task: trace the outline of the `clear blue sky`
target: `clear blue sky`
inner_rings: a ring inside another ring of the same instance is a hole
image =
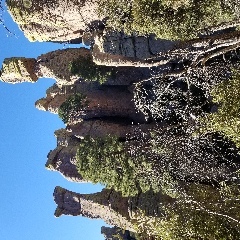
[[[51,79],[42,79],[36,83],[8,84],[0,82],[0,134],[1,138],[0,147],[0,204],[1,208],[0,219],[0,240],[99,240],[104,239],[100,232],[100,227],[105,223],[100,220],[92,220],[81,217],[62,216],[58,219],[53,216],[56,206],[53,200],[52,194],[55,186],[59,185],[73,191],[84,193],[96,192],[101,190],[100,186],[88,184],[80,184],[68,182],[57,172],[51,172],[46,170],[44,166],[48,152],[56,147],[56,140],[53,134],[55,130],[64,126],[60,119],[55,115],[35,109],[34,104],[37,99],[45,96],[45,90],[55,82]],[[41,54],[68,46],[50,43],[31,43],[24,37],[23,33],[19,31],[17,26],[11,19],[7,13],[3,13],[3,17],[6,25],[17,37],[9,35],[4,28],[0,25],[0,39],[1,43],[0,58],[0,66],[4,58],[16,56],[29,57],[36,57]],[[74,45],[74,47],[79,47],[79,45]]]

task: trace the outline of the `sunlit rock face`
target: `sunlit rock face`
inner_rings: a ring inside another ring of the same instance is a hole
[[[40,55],[37,59],[31,58],[18,57],[6,58],[3,63],[1,71],[1,79],[5,82],[11,83],[30,82],[36,82],[40,78],[51,78],[55,80],[58,86],[71,85],[81,78],[76,74],[71,71],[70,66],[71,62],[78,62],[79,58],[83,59],[86,58],[94,67],[92,56],[90,50],[85,48],[68,48],[49,52],[45,54]],[[106,77],[106,82],[105,80],[104,85],[129,85],[151,77],[151,70],[148,68],[122,67],[108,67],[106,71],[112,71],[113,74]]]
[[[10,83],[32,82],[35,82],[39,79],[35,72],[36,60],[33,58],[16,57],[14,58],[6,58],[3,63],[1,71],[1,76],[2,81]]]
[[[74,1],[62,0],[24,0],[20,1],[16,0],[6,0],[7,6],[10,13],[15,22],[19,25],[20,29],[24,32],[25,36],[31,41],[68,41],[81,38],[82,34],[89,25],[91,25],[100,20],[97,11],[97,0],[78,0]]]
[[[114,55],[118,55],[140,59],[147,59],[156,55],[162,52],[166,52],[173,49],[177,42],[163,39],[156,38],[154,34],[143,36],[137,36],[136,34],[128,35],[123,32],[115,31],[104,31],[100,34],[99,34],[94,37],[94,43],[96,48],[96,45],[101,52],[109,53]]]
[[[62,215],[82,216],[87,217],[93,219],[100,219],[104,220],[107,224],[120,226],[121,225],[123,229],[128,229],[134,231],[134,227],[129,220],[128,207],[128,202],[129,198],[120,196],[122,195],[114,191],[105,189],[100,192],[92,194],[80,194],[69,191],[60,187],[56,187],[54,193],[54,200],[58,206],[55,212],[55,216],[58,217]]]
[[[74,49],[69,48],[69,49],[58,50],[43,54],[36,59],[32,58],[17,57],[7,58],[4,60],[1,71],[1,79],[5,82],[11,83],[30,82],[36,82],[40,78],[45,77],[55,79],[58,86],[65,85],[70,85],[80,78],[72,73],[69,68],[69,64],[80,57],[85,57],[90,56],[90,51],[84,48]]]

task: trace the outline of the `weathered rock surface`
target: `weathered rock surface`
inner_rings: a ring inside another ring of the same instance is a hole
[[[162,217],[163,211],[161,208],[161,203],[169,203],[174,201],[174,199],[164,195],[158,193],[156,194],[149,192],[143,193],[135,197],[123,197],[120,193],[113,190],[104,189],[100,192],[91,194],[80,194],[69,191],[60,187],[56,187],[54,191],[54,200],[57,204],[57,208],[55,212],[55,216],[58,217],[62,215],[83,216],[90,218],[97,219],[101,218],[103,220],[108,224],[115,226],[134,232],[136,231],[133,219],[135,220],[140,216],[139,211],[143,211],[147,216],[157,216]]]
[[[51,90],[47,91],[47,96],[37,101],[35,105],[38,109],[43,110],[49,111],[53,113],[57,113],[59,108],[64,101],[71,95],[75,93],[80,93],[84,95],[88,103],[86,107],[79,112],[76,112],[76,114],[71,121],[78,122],[84,120],[93,118],[108,117],[123,117],[128,118],[135,122],[143,123],[145,122],[145,118],[143,114],[137,112],[134,105],[132,93],[128,90],[126,86],[100,86],[97,84],[92,84],[84,82],[81,82],[73,84],[75,85],[58,87],[54,84],[53,94],[51,94]]]
[[[143,36],[138,36],[134,34],[130,35],[123,34],[125,32],[111,31],[103,31],[103,33],[100,33],[94,37],[94,47],[97,46],[100,52],[107,53],[115,55],[120,55],[126,57],[141,59],[147,59],[156,55],[163,52],[166,52],[173,49],[177,43],[176,41],[172,41],[163,39],[156,38],[154,34]]]
[[[42,0],[20,1],[11,1],[6,1],[9,12],[14,20],[30,41],[60,41],[64,42],[81,38],[84,31],[90,25],[94,25],[101,19],[97,12],[98,0],[79,0],[75,1],[61,0]]]
[[[78,172],[76,166],[77,161],[76,158],[76,154],[78,147],[78,146],[73,147],[75,146],[62,147],[60,146],[54,149],[55,150],[50,151],[47,157],[48,159],[46,165],[45,165],[47,169],[53,171],[57,171],[63,175],[63,177],[70,181],[75,182],[87,182],[81,176]]]
[[[67,130],[73,135],[79,138],[83,138],[88,135],[94,138],[95,137],[104,137],[108,135],[117,136],[115,137],[121,138],[125,138],[128,136],[135,136],[138,132],[144,135],[146,139],[149,137],[151,129],[152,131],[156,125],[155,123],[147,124],[142,124],[132,125],[129,121],[129,120],[118,118],[117,119],[113,118],[108,118],[110,119],[91,119],[83,121],[73,125],[68,125]]]
[[[69,65],[70,63],[80,57],[86,57],[90,56],[90,52],[88,49],[84,48],[67,48],[69,49],[65,49],[53,51],[45,54],[40,55],[37,59],[37,63],[36,70],[38,76],[40,77],[44,77],[51,78],[55,79],[58,85],[70,85],[74,83],[74,82],[80,78],[76,75],[74,75],[70,72]]]
[[[69,48],[69,49],[58,50],[43,54],[36,59],[32,58],[8,58],[4,60],[1,72],[1,79],[6,82],[11,83],[16,83],[29,81],[32,82],[36,82],[40,78],[54,78],[59,86],[63,85],[70,85],[80,78],[69,71],[69,63],[79,58],[79,56],[90,56],[89,50],[84,48],[74,49]]]
[[[16,57],[14,58],[6,58],[3,63],[1,71],[1,77],[2,81],[6,82],[11,83],[32,82],[36,82],[38,79],[38,77],[34,69],[35,69],[36,65],[37,64],[35,59],[33,58]]]
[[[70,134],[64,129],[61,129],[54,132],[57,139],[57,146],[54,150],[50,151],[47,157],[48,159],[46,164],[45,165],[48,170],[60,172],[67,180],[75,182],[85,182],[85,181],[78,172],[76,166],[77,161],[76,157],[76,153],[78,148],[78,145],[80,140]]]
[[[129,229],[134,231],[133,225],[129,222],[128,207],[128,198],[120,196],[122,195],[114,191],[105,189],[101,192],[92,194],[78,194],[67,190],[60,187],[56,187],[54,193],[54,200],[58,206],[55,212],[55,216],[58,217],[62,215],[82,216],[94,219],[100,219],[104,220],[107,224],[121,226],[125,229]]]

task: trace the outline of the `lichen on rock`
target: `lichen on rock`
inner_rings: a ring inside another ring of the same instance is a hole
[[[32,82],[37,82],[38,78],[34,70],[36,65],[36,61],[34,58],[15,57],[11,58],[6,58],[3,63],[1,71],[1,77],[2,81],[6,82],[11,83]]]

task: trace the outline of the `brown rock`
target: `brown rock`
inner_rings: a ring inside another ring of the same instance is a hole
[[[77,59],[81,56],[86,57],[86,56],[90,56],[90,52],[88,49],[84,48],[67,48],[69,49],[65,49],[53,51],[45,54],[43,54],[37,58],[38,65],[37,66],[37,74],[39,77],[43,77],[52,78],[56,80],[58,86],[66,85],[70,85],[74,83],[75,81],[79,79],[79,77],[75,75],[74,75],[70,72],[69,67],[70,62]]]
[[[78,146],[69,146],[65,147],[61,146],[58,146],[58,147],[51,151],[49,153],[47,157],[48,159],[46,165],[45,163],[45,167],[49,170],[53,171],[57,171],[62,174],[62,176],[68,180],[68,181],[77,182],[86,182],[81,176],[78,172],[76,166],[77,161],[76,158],[76,154]]]
[[[84,82],[80,82],[70,86],[54,87],[54,94],[51,94],[51,91],[47,91],[47,97],[39,100],[35,103],[36,107],[41,110],[45,110],[44,109],[53,113],[58,113],[58,110],[62,103],[71,95],[75,93],[79,93],[83,94],[86,98],[87,104],[86,108],[82,109],[74,115],[70,121],[72,123],[80,122],[87,119],[105,117],[123,117],[131,119],[133,121],[142,123],[145,122],[145,116],[141,113],[137,113],[134,105],[133,98],[133,94],[128,91],[127,87],[121,86],[100,86],[97,84],[92,84]]]
[[[128,229],[134,231],[133,225],[129,222],[128,207],[128,198],[120,196],[122,195],[112,190],[108,190],[104,189],[100,192],[92,194],[78,194],[67,190],[60,187],[56,187],[54,191],[54,200],[58,206],[55,212],[55,216],[58,217],[62,215],[69,215],[76,216],[80,215],[86,217],[94,219],[100,219],[104,220],[107,224],[119,226],[120,224],[124,229]]]
[[[138,132],[145,135],[146,140],[149,135],[150,135],[150,131],[157,125],[153,124],[147,124],[131,125],[131,123],[123,120],[126,120],[124,119],[119,119],[114,121],[114,119],[90,119],[78,123],[73,125],[68,125],[68,130],[70,133],[78,138],[83,138],[89,135],[90,136],[94,138],[95,137],[104,137],[108,135],[115,136],[119,138],[125,138],[128,136],[135,136],[137,132]]]
[[[77,170],[76,163],[77,165],[76,153],[78,148],[79,140],[64,129],[60,129],[54,132],[57,139],[57,146],[55,149],[50,151],[47,157],[48,158],[47,162],[45,166],[48,170],[60,172],[67,180],[75,182],[86,182],[81,176],[78,172]]]

